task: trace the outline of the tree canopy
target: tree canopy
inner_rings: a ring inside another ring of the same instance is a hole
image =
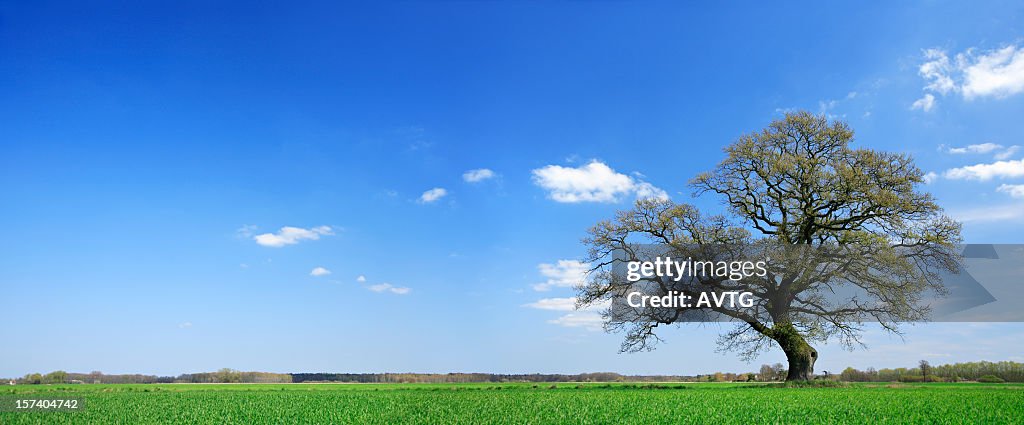
[[[683,292],[746,290],[753,294],[757,302],[750,308],[685,307],[638,310],[627,315],[606,313],[606,329],[626,332],[623,351],[650,349],[659,341],[657,327],[678,322],[683,315],[712,314],[728,317],[738,325],[719,339],[720,349],[737,351],[748,360],[776,344],[786,353],[789,364],[788,380],[810,380],[818,353],[809,343],[836,338],[849,349],[859,345],[864,322],[879,322],[884,329],[898,334],[900,322],[928,320],[929,306],[920,302],[925,291],[943,292],[939,274],[957,270],[961,259],[954,249],[960,241],[960,224],[947,217],[931,195],[921,189],[924,175],[909,155],[852,147],[853,132],[846,123],[805,112],[794,112],[769,124],[765,129],[741,136],[725,149],[726,158],[714,168],[689,180],[695,196],[716,195],[724,202],[724,214],[707,214],[690,205],[661,199],[641,199],[631,208],[593,226],[585,240],[593,269],[590,281],[579,289],[578,300],[581,306],[623,296],[633,285],[610,270],[618,263],[638,260],[640,244],[657,244],[674,257],[733,258],[758,253],[771,261],[768,275],[738,281],[723,277],[699,278],[698,285],[656,280],[658,286]],[[839,284],[856,289],[847,296],[836,297]]]

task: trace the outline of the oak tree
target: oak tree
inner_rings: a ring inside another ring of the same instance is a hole
[[[660,327],[680,323],[682,317],[725,317],[736,325],[719,338],[720,349],[738,352],[746,361],[775,346],[786,354],[789,365],[786,380],[810,380],[818,354],[811,344],[835,339],[849,349],[863,345],[860,338],[866,322],[878,323],[889,332],[900,333],[900,323],[927,320],[930,308],[921,298],[927,292],[943,293],[940,274],[957,271],[961,259],[954,246],[960,242],[960,224],[946,216],[930,194],[922,190],[925,177],[909,155],[851,146],[855,135],[846,123],[805,112],[793,112],[757,131],[740,137],[724,149],[725,159],[710,171],[699,174],[689,182],[696,196],[711,195],[723,200],[724,213],[709,215],[691,205],[663,199],[640,199],[635,206],[593,226],[584,242],[588,246],[592,277],[577,291],[579,307],[623,297],[633,284],[612,271],[618,263],[639,260],[638,245],[657,244],[672,257],[742,256],[754,251],[771,257],[771,272],[763,277],[745,278],[740,282],[721,277],[699,279],[702,290],[724,291],[742,289],[753,293],[757,303],[748,308],[693,306],[635,310],[626,315],[605,311],[605,329],[625,333],[622,351],[652,350],[660,338]],[[657,281],[664,289],[695,290],[672,282]],[[856,290],[845,296],[836,286],[845,285]]]

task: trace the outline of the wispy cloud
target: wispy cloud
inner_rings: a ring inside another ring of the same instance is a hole
[[[308,229],[296,227],[286,226],[280,229],[277,233],[264,233],[253,237],[257,244],[269,247],[281,247],[296,244],[304,240],[318,240],[321,236],[328,235],[333,235],[333,229],[329,226],[320,226]]]
[[[1007,148],[1003,151],[996,154],[994,158],[997,160],[1003,160],[1008,159],[1014,155],[1020,150],[1020,146],[1014,145]]]
[[[974,144],[963,147],[952,147],[947,150],[948,153],[955,154],[986,154],[1003,148],[1003,145],[992,143],[986,142],[988,143]]]
[[[913,102],[910,109],[915,110],[922,110],[926,112],[932,110],[935,105],[935,96],[929,93],[925,93],[923,97]]]
[[[431,203],[435,202],[439,200],[443,197],[447,195],[447,190],[443,188],[434,188],[424,192],[420,197],[419,202],[424,204]]]
[[[564,167],[556,165],[549,165],[532,171],[534,183],[548,191],[549,198],[558,202],[568,203],[589,202],[617,202],[625,196],[632,195],[638,199],[651,198],[668,199],[667,192],[648,183],[625,174],[618,173],[607,165],[595,160],[587,164],[579,167]]]
[[[524,304],[524,307],[550,311],[569,312],[557,318],[549,320],[546,322],[565,327],[577,327],[584,328],[588,330],[602,330],[603,322],[602,312],[611,306],[611,301],[607,300],[587,306],[577,310],[576,305],[577,299],[573,297],[556,298],[544,298],[532,303]]]
[[[544,298],[532,303],[525,304],[522,306],[542,310],[565,311],[574,311],[576,306],[576,297],[565,297],[563,298]]]
[[[958,210],[950,210],[950,216],[961,222],[970,223],[993,222],[1018,221],[1024,218],[1024,204],[1011,204],[1009,205],[989,206]]]
[[[466,171],[462,176],[463,180],[470,183],[474,183],[481,182],[485,180],[490,179],[496,176],[496,175],[492,170],[484,168]]]
[[[389,283],[381,283],[379,284],[371,285],[366,288],[374,292],[383,293],[385,292],[400,295],[404,295],[409,293],[411,289],[407,287],[400,287],[392,285]]]
[[[963,147],[950,147],[940,146],[940,150],[950,154],[958,155],[971,154],[986,154],[993,153],[996,160],[1004,160],[1010,158],[1020,150],[1020,146],[1016,145],[1006,147],[1000,144],[987,142],[985,143],[968,145]]]
[[[315,267],[310,273],[311,276],[318,277],[330,275],[332,272],[329,270],[323,267]]]
[[[565,327],[576,328],[583,328],[592,331],[600,331],[603,327],[604,322],[602,317],[599,313],[593,312],[578,312],[567,314],[552,320],[548,320],[549,323]]]
[[[589,264],[575,260],[559,260],[554,264],[544,263],[538,264],[538,269],[541,275],[547,278],[544,282],[533,285],[533,289],[537,291],[547,291],[556,287],[574,287],[584,282],[587,272],[589,268]]]
[[[1024,184],[1018,184],[1014,185],[1006,184],[1001,184],[997,189],[998,192],[1006,193],[1013,198],[1020,198],[1024,199]]]
[[[935,48],[923,50],[923,55],[926,61],[919,66],[918,73],[927,83],[924,89],[944,95],[956,89],[957,85],[951,76],[954,68],[945,50]]]
[[[830,118],[845,117],[847,114],[834,114],[833,111],[837,109],[842,104],[853,100],[861,94],[856,91],[849,91],[844,97],[836,99],[821,100],[819,101],[818,114],[825,115]],[[794,108],[776,108],[776,113],[784,113],[792,111]]]
[[[523,307],[534,308],[534,309],[554,311],[576,311],[577,297],[554,297],[552,298],[544,298],[532,303],[523,304]],[[592,304],[579,310],[582,311],[600,311],[606,309],[611,305],[611,300]]]
[[[259,226],[253,225],[244,225],[236,230],[235,235],[240,238],[244,239],[248,239],[252,237],[255,233]]]

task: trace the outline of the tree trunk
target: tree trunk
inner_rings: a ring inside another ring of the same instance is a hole
[[[787,357],[788,363],[788,372],[786,381],[807,381],[813,379],[813,368],[818,355],[815,349],[809,345],[803,337],[791,324],[777,326],[773,329],[776,342],[778,342]]]

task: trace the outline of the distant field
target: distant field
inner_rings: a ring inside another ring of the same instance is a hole
[[[23,386],[0,387],[0,397],[62,396],[86,399],[84,412],[0,412],[0,424],[101,424],[108,423],[225,424],[358,423],[381,424],[410,423],[597,423],[738,423],[1024,423],[1024,386],[1012,384],[861,384],[843,388],[770,388],[762,385],[699,383],[659,384],[556,384],[471,384],[206,384]]]

